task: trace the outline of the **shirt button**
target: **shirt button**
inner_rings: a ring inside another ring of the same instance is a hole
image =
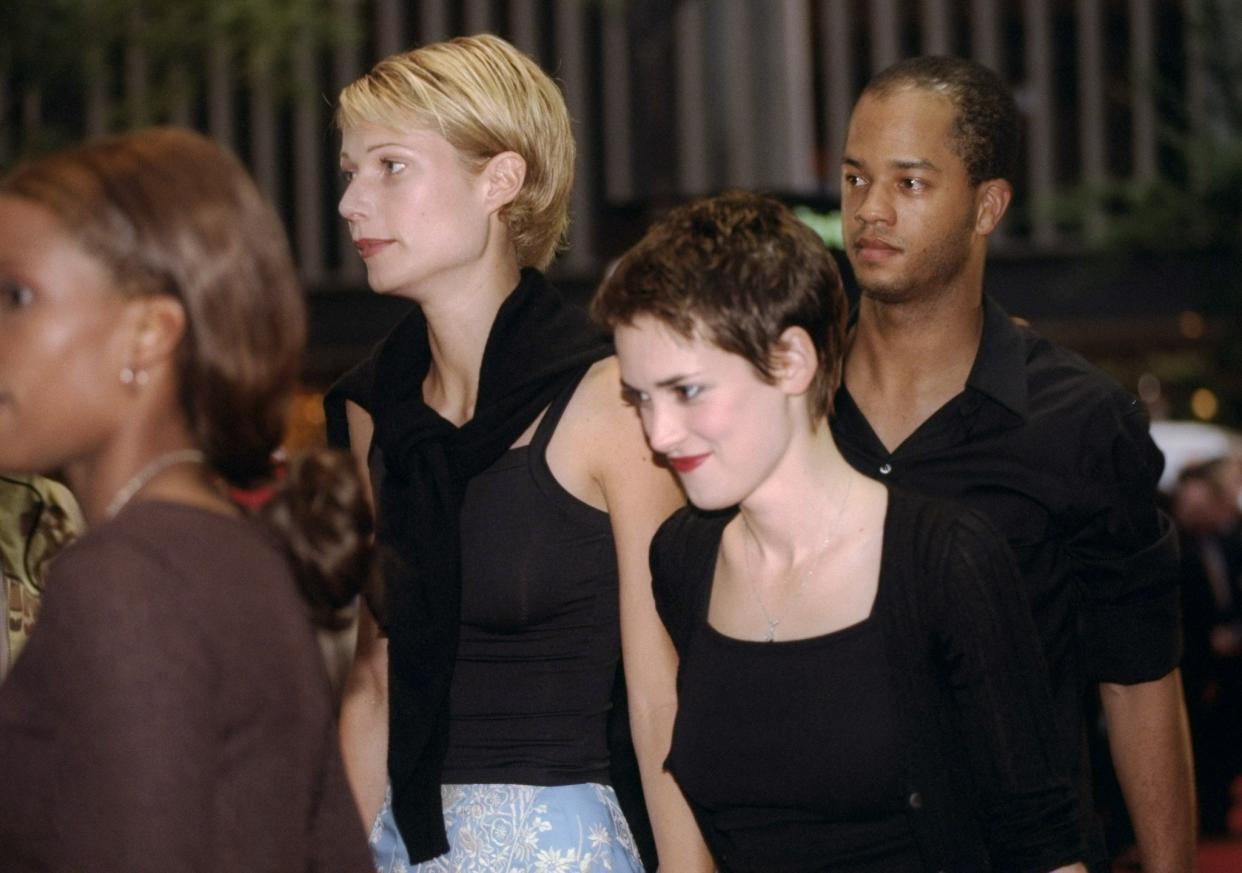
[[[891,464],[886,462],[879,467],[880,474],[887,476],[892,470]]]
[[[913,809],[921,809],[923,804],[923,800],[920,792],[914,791],[909,796],[907,800],[909,807]]]

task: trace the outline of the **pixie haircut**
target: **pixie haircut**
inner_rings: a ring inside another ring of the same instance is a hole
[[[574,176],[575,147],[568,113],[560,90],[532,59],[496,36],[484,34],[434,43],[380,60],[369,73],[342,89],[335,120],[342,130],[368,123],[398,131],[424,129],[438,132],[459,152],[468,166],[477,172],[491,157],[506,151],[515,152],[526,161],[525,181],[517,197],[501,211],[517,253],[519,265],[546,268],[566,238],[570,192]]]
[[[829,418],[841,374],[847,304],[835,259],[820,238],[777,199],[737,190],[678,207],[657,223],[626,253],[595,295],[590,311],[597,322],[609,328],[632,324],[640,315],[654,318],[687,340],[697,336],[747,360],[764,382],[774,383],[782,332],[791,327],[802,327],[812,339],[817,356],[817,370],[807,395],[813,421]]]
[[[939,94],[948,99],[956,110],[956,120],[952,134],[955,152],[963,159],[972,186],[990,179],[1012,179],[1018,147],[1018,113],[1012,93],[996,72],[971,60],[956,57],[922,56],[901,61],[878,73],[864,88],[863,94],[884,97],[902,89],[915,88]]]
[[[232,483],[246,485],[270,472],[270,455],[284,436],[286,416],[299,370],[306,332],[304,303],[282,226],[239,162],[205,137],[187,130],[156,128],[98,140],[22,164],[0,183],[0,194],[30,201],[48,209],[77,242],[111,271],[118,293],[131,297],[167,295],[180,301],[187,320],[176,358],[180,405],[195,439],[211,466]]]

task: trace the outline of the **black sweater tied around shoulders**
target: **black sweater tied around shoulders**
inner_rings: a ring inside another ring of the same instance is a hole
[[[474,416],[457,428],[423,402],[423,384],[431,362],[426,320],[417,308],[403,319],[370,357],[335,384],[325,398],[329,438],[334,445],[349,445],[344,401],[352,399],[371,414],[376,429],[370,449],[384,585],[383,605],[371,604],[389,640],[389,769],[394,816],[412,861],[428,860],[448,851],[440,794],[440,771],[448,745],[448,697],[458,641],[461,597],[459,515],[467,482],[503,455],[565,386],[580,377],[591,364],[611,354],[611,346],[580,308],[567,303],[537,270],[527,268],[498,311],[485,347]]]

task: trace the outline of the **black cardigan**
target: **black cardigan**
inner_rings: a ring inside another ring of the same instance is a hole
[[[927,870],[974,871],[1047,871],[1084,857],[1076,825],[1077,798],[1063,768],[1042,654],[1011,554],[998,534],[981,517],[948,504],[892,489],[885,525],[880,581],[873,612],[887,652],[894,699],[898,702],[911,825]],[[652,542],[651,559],[657,608],[680,654],[684,656],[697,624],[705,621],[721,534],[734,512],[703,513],[687,506],[667,520]],[[695,810],[710,845],[710,824]]]

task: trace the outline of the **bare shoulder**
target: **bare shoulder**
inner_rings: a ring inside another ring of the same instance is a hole
[[[615,404],[625,406],[621,398],[619,368],[615,356],[609,356],[593,363],[582,378],[566,411],[566,415],[593,416],[606,411]]]
[[[609,484],[622,476],[662,475],[664,471],[658,468],[647,446],[637,412],[622,399],[618,365],[614,356],[597,361],[583,377],[557,425],[547,450],[547,462],[555,477],[568,491],[589,504],[606,511],[609,504]]]
[[[574,426],[580,428],[587,452],[597,473],[617,463],[631,463],[638,459],[653,460],[645,439],[638,413],[622,396],[619,366],[614,355],[595,363],[583,378],[566,414],[566,418],[573,416]]]

